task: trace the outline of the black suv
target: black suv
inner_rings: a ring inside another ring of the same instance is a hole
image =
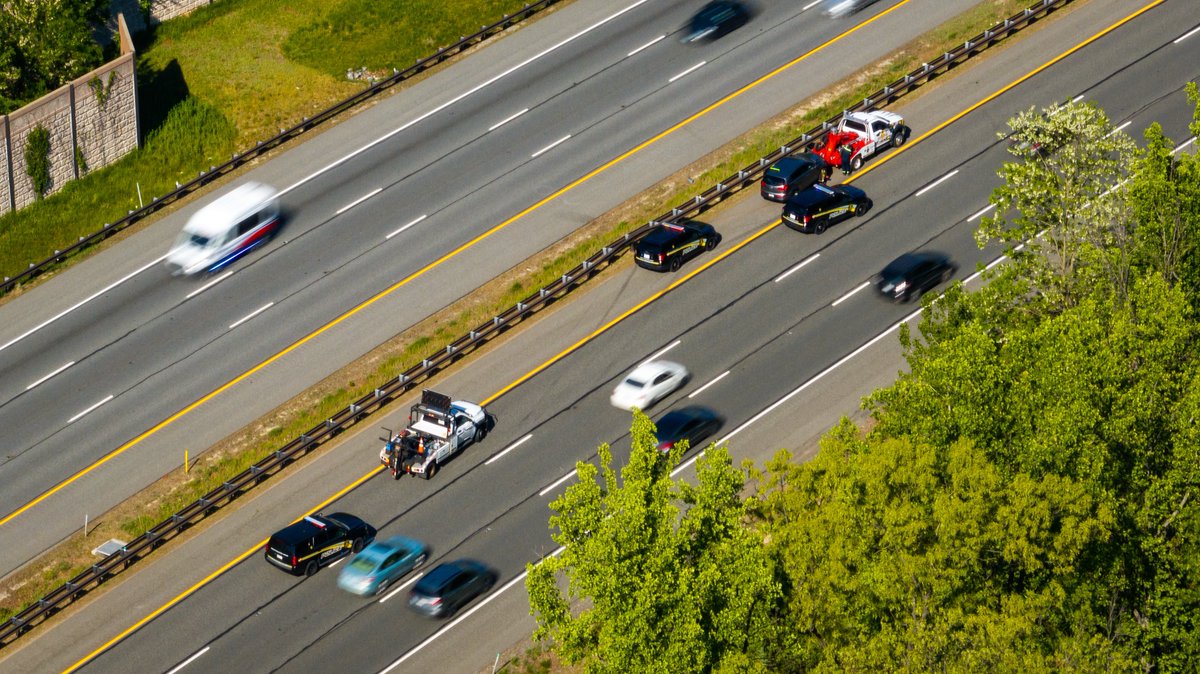
[[[722,238],[711,225],[692,221],[686,221],[679,223],[659,223],[652,231],[637,242],[635,250],[635,261],[641,267],[657,271],[677,271],[684,262],[704,251],[711,250],[717,246]]]
[[[489,590],[497,581],[497,574],[482,563],[467,559],[441,564],[422,577],[409,593],[409,606],[416,611],[435,617],[444,617],[450,615],[477,596]]]
[[[863,215],[871,208],[872,202],[861,189],[847,185],[840,185],[832,187],[817,184],[790,198],[783,208],[782,219],[787,226],[800,232],[821,234],[831,225],[850,217]]]
[[[904,253],[887,265],[876,279],[876,286],[881,294],[898,302],[905,302],[918,297],[926,291],[951,278],[957,269],[947,257],[939,253],[929,252]]]
[[[771,201],[782,202],[817,183],[826,181],[829,177],[829,168],[820,156],[810,153],[804,153],[781,159],[770,166],[765,173],[760,183],[760,192],[762,197]]]
[[[375,528],[355,516],[345,513],[334,513],[327,515],[311,515],[278,531],[269,538],[264,550],[265,557],[268,562],[295,575],[313,576],[320,567],[352,553],[356,553],[375,538],[377,532]]]
[[[727,0],[716,0],[707,4],[696,13],[685,28],[680,38],[681,42],[686,44],[703,40],[714,40],[740,27],[748,22],[750,18],[750,13],[747,8],[738,2]]]

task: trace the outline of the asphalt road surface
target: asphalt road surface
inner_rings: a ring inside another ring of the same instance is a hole
[[[880,4],[848,21],[831,21],[797,3],[762,3],[750,24],[715,43],[693,46],[678,43],[678,29],[701,1],[628,0],[624,3],[578,0],[244,175],[283,188],[284,230],[268,247],[233,265],[229,273],[198,279],[172,279],[158,262],[190,213],[217,195],[207,195],[134,236],[0,307],[0,421],[7,437],[0,463],[1,574],[11,571],[146,484],[181,465],[185,449],[192,457],[365,352],[709,150],[974,4],[974,0],[920,0]],[[822,44],[822,50],[680,128],[676,124]],[[834,38],[890,9],[881,19],[831,43]],[[628,151],[674,128],[669,134],[630,156]]]
[[[379,449],[372,428],[356,432],[340,447],[268,489],[221,522],[8,657],[4,666],[47,669],[67,667],[245,549],[249,556],[85,665],[92,671],[298,671],[337,668],[364,671],[477,671],[489,667],[496,652],[529,630],[519,579],[525,564],[554,551],[546,526],[547,503],[570,482],[576,461],[594,459],[598,443],[612,442],[618,466],[626,458],[628,415],[608,406],[607,395],[620,376],[644,359],[663,353],[692,369],[692,383],[651,410],[655,416],[686,403],[709,405],[727,418],[722,433],[737,456],[763,460],[779,447],[804,445],[862,392],[895,377],[894,325],[915,310],[877,298],[863,283],[897,253],[914,249],[946,251],[961,265],[960,278],[996,259],[1000,251],[975,249],[971,235],[1007,152],[997,135],[1013,112],[1081,96],[1102,106],[1114,121],[1137,131],[1155,121],[1182,142],[1191,113],[1182,85],[1199,77],[1200,37],[1180,40],[1198,21],[1185,0],[1170,0],[1065,58],[924,139],[920,136],[1142,4],[1115,0],[1093,0],[1013,49],[1002,51],[902,109],[917,134],[895,158],[877,160],[853,181],[873,198],[876,207],[864,218],[837,225],[821,236],[798,234],[774,223],[779,209],[748,193],[708,218],[726,235],[722,247],[685,266],[684,274],[712,265],[489,405],[501,422],[485,442],[450,462],[431,482],[375,476],[325,509],[350,511],[377,525],[384,536],[399,533],[420,537],[433,547],[434,560],[473,556],[495,566],[503,580],[495,593],[446,627],[407,611],[403,593],[367,601],[336,590],[336,567],[298,581],[265,564],[255,542],[367,471]],[[680,278],[631,269],[624,270],[439,384],[439,389],[467,399],[485,399],[543,359]]]

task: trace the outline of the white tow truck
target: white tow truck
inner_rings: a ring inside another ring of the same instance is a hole
[[[398,432],[385,429],[387,436],[379,438],[385,443],[379,455],[381,463],[389,468],[395,480],[406,473],[431,478],[442,463],[472,443],[482,441],[494,422],[482,407],[474,403],[452,400],[447,396],[427,389],[422,392],[421,401],[411,407],[408,427]]]

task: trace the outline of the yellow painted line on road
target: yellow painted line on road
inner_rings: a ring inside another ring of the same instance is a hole
[[[557,198],[727,103],[764,83],[857,31],[908,4],[912,0],[903,0],[890,8],[843,32],[722,98],[552,193],[392,285],[368,299],[240,375],[160,422],[49,489],[27,503],[0,519],[1,527],[55,494],[143,441],[197,408],[262,370],[271,364],[396,291]]]
[[[487,405],[544,370],[697,275],[726,258],[780,225],[782,221],[777,219],[759,230],[743,241],[652,295],[546,361],[480,403]],[[1154,0],[1145,6],[1081,42],[1001,89],[937,126],[933,130],[913,139],[911,143],[889,154],[854,176],[858,177],[932,135],[937,130],[941,129],[1022,82],[1165,1]],[[265,540],[246,551],[98,648],[93,651],[66,670],[66,674],[75,671],[152,620],[191,595],[255,552],[265,544]],[[316,512],[376,475],[384,469],[381,465],[376,467],[305,514]]]
[[[111,647],[190,596],[214,580],[264,547],[269,539],[263,539],[228,562],[122,632],[65,670],[63,674],[69,674],[77,670]],[[343,496],[383,470],[383,465],[377,467],[329,497],[293,521],[297,522],[305,517],[315,513]]]

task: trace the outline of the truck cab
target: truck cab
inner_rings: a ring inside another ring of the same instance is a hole
[[[431,478],[437,471],[439,466],[465,447],[484,438],[491,424],[491,420],[484,409],[477,404],[464,401],[451,401],[450,397],[430,390],[424,390],[420,402],[411,407],[408,426],[399,432],[387,431],[387,436],[381,438],[385,444],[380,453],[380,462],[391,469],[395,479],[406,473]]]

